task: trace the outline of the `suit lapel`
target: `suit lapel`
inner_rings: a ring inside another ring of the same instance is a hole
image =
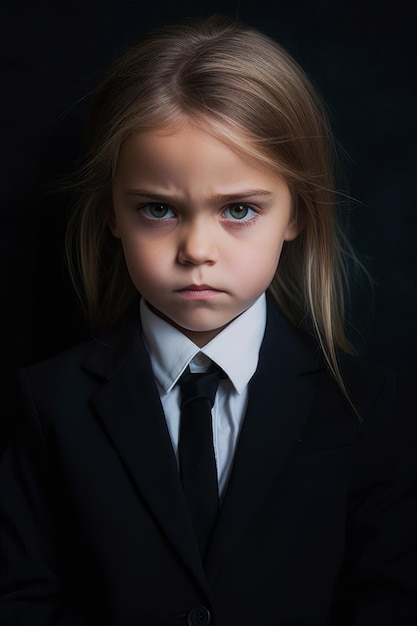
[[[181,488],[175,457],[147,352],[141,339],[137,309],[134,318],[130,315],[123,328],[118,326],[105,341],[97,344],[84,363],[84,368],[106,379],[92,401],[95,411],[116,448],[127,471],[163,531],[183,560],[203,587],[207,589],[207,583],[199,555],[193,529]]]
[[[318,369],[317,354],[309,345],[309,338],[290,326],[276,309],[275,305],[269,302],[267,327],[260,354],[259,366],[251,382],[250,397],[235,456],[232,472],[216,527],[214,531],[206,565],[208,579],[212,580],[230,548],[238,541],[268,493],[294,447],[307,420],[314,397],[314,390],[307,382],[306,372]]]
[[[199,555],[194,532],[181,487],[175,457],[147,352],[141,338],[138,313],[136,308],[103,340],[97,343],[82,365],[86,370],[102,379],[103,383],[92,401],[94,409],[118,452],[126,470],[158,523],[174,548],[207,593],[208,583]],[[275,305],[269,302],[267,327],[260,355],[259,366],[252,380],[249,403],[234,460],[233,469],[213,536],[205,567],[209,579],[213,578],[230,548],[242,535],[268,493],[296,443],[307,419],[315,392],[303,374],[319,369],[317,354],[304,333],[297,332],[278,312]]]

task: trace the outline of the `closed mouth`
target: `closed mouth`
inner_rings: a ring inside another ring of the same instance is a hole
[[[201,284],[202,285],[192,284],[178,290],[179,291],[219,291],[219,290],[209,285]]]
[[[224,292],[209,285],[196,284],[192,284],[177,290],[176,289],[176,293],[183,297],[187,299],[194,300],[204,300],[211,299]]]

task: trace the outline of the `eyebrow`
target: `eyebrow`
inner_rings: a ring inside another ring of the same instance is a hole
[[[236,192],[229,194],[215,194],[209,197],[208,201],[213,203],[226,201],[230,202],[249,199],[259,197],[267,197],[272,195],[272,192],[264,189],[250,189],[248,190],[243,190],[240,192]],[[178,197],[174,194],[160,193],[154,193],[138,189],[129,189],[125,191],[127,195],[157,201],[177,201]]]

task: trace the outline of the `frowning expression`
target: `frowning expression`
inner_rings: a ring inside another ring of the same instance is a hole
[[[291,196],[288,186],[281,177],[253,160],[244,158],[212,135],[192,125],[175,132],[153,131],[134,135],[122,147],[113,183],[113,234],[121,240],[129,273],[135,286],[155,312],[178,328],[201,347],[235,318],[251,306],[270,284],[277,268],[283,243],[298,236],[298,228],[292,219]]]

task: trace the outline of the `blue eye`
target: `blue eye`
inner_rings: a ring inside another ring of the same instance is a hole
[[[256,214],[255,210],[248,205],[243,203],[238,203],[232,205],[225,209],[224,213],[223,213],[226,218],[231,220],[238,221],[246,221],[252,218]]]
[[[147,218],[157,220],[162,220],[174,217],[175,215],[172,209],[166,205],[161,203],[149,203],[141,207],[141,209]]]

